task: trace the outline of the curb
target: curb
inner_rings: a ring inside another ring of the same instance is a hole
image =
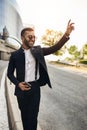
[[[5,80],[6,74],[6,70],[4,70],[3,73],[1,73],[0,74],[2,74],[0,83],[0,130],[3,130],[1,129],[5,130],[9,130],[9,125],[8,114],[7,105],[5,93]]]
[[[66,62],[54,61],[48,61],[48,63],[52,63],[60,65],[63,65],[70,66],[79,68],[84,67],[82,68],[87,68],[87,65],[79,63],[70,63]]]
[[[6,76],[6,95],[8,110],[10,121],[10,125],[12,126],[10,126],[12,130],[23,130],[23,128],[22,124],[20,111],[18,107],[16,96],[14,95],[14,91],[15,87]],[[39,123],[38,126],[37,130],[41,130],[40,125],[39,127]]]

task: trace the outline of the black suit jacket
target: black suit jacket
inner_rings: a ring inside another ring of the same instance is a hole
[[[19,95],[23,93],[22,92],[18,86],[19,83],[24,81],[25,77],[25,58],[24,49],[23,51],[22,46],[20,49],[12,53],[12,54],[9,61],[7,73],[8,78],[16,85],[15,91],[15,95]],[[51,89],[51,85],[49,77],[47,70],[47,69],[45,61],[44,56],[51,54],[60,49],[69,38],[67,38],[64,36],[63,36],[60,41],[55,44],[54,46],[42,48],[39,46],[34,46],[30,49],[32,54],[38,62],[39,64],[39,69],[40,77],[38,81],[39,81],[39,85],[42,86],[46,84],[48,84]],[[16,75],[14,75],[14,71],[16,70]]]

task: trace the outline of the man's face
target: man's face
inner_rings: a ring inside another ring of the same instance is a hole
[[[22,41],[25,47],[26,46],[28,48],[30,48],[34,45],[35,41],[35,36],[34,31],[26,31],[24,35],[23,37],[22,35]]]

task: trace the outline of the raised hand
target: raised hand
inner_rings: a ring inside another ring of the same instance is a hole
[[[74,23],[71,22],[71,20],[69,20],[67,26],[65,33],[66,36],[69,36],[74,29]]]

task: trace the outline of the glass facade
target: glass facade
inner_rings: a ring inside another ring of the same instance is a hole
[[[23,27],[22,21],[20,16],[18,7],[16,1],[17,0],[0,0],[0,32],[3,32],[3,27],[4,29],[5,25],[9,33],[9,35],[14,36],[18,38],[20,38],[20,32]]]

